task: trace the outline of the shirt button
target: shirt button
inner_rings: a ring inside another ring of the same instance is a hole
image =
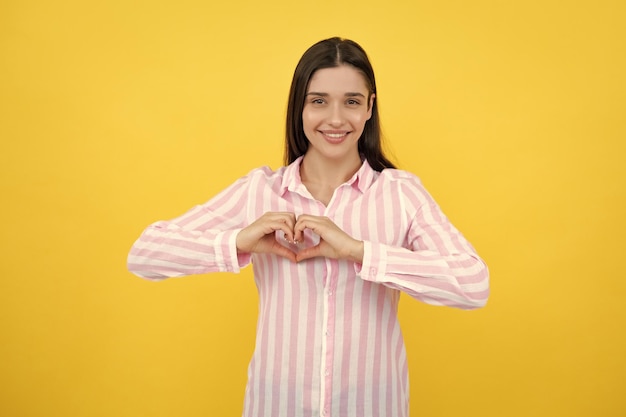
[[[377,269],[375,268],[371,268],[370,271],[372,275],[376,275],[377,273]]]

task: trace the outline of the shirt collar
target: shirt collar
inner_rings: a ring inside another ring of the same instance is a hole
[[[281,187],[281,195],[286,191],[295,192],[300,192],[305,189],[300,176],[300,167],[303,157],[302,155],[286,167],[283,175]],[[378,172],[372,169],[366,159],[363,159],[363,163],[357,172],[345,183],[359,189],[363,193],[369,188],[379,174]]]

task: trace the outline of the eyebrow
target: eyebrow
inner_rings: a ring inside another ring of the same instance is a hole
[[[365,98],[365,97],[362,93],[356,92],[348,92],[343,96],[348,97],[361,97]],[[328,93],[318,92],[310,92],[306,93],[306,97],[307,96],[311,95],[325,97],[329,96],[329,94]]]

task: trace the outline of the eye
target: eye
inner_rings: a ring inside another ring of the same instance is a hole
[[[345,102],[349,105],[352,106],[356,106],[360,105],[360,101],[355,99],[349,99]]]
[[[318,104],[316,105],[324,104],[325,102],[323,98],[313,98],[310,102],[313,104]]]

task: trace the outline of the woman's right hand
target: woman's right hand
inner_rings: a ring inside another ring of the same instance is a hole
[[[285,239],[289,242],[294,242],[293,232],[296,220],[295,214],[286,212],[267,212],[248,226],[243,229],[237,234],[236,241],[236,245],[238,252],[247,253],[272,253],[286,258],[296,263],[296,253],[279,243],[276,239],[275,232],[279,230],[284,232]]]

